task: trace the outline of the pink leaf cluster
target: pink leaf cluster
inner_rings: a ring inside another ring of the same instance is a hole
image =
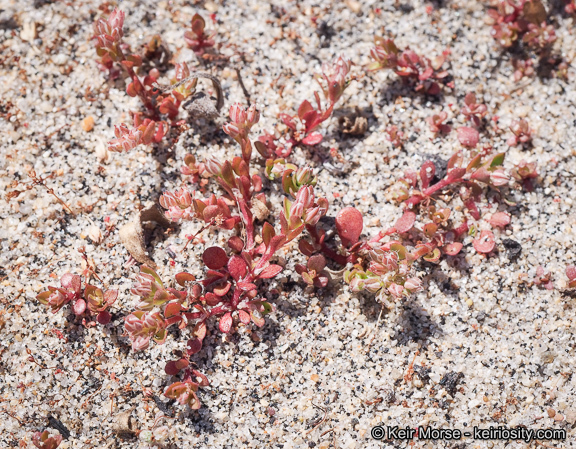
[[[408,48],[404,50],[399,50],[392,39],[387,39],[379,37],[375,37],[375,46],[371,51],[371,57],[375,61],[368,66],[369,70],[375,70],[388,69],[393,70],[396,74],[406,81],[412,82],[416,91],[420,91],[430,95],[438,95],[440,92],[440,82],[444,83],[449,87],[454,88],[453,81],[445,81],[449,75],[447,71],[442,68],[450,52],[446,50],[439,56],[433,60],[417,54]]]
[[[89,316],[95,315],[97,321],[101,324],[106,324],[110,321],[111,316],[107,309],[116,301],[118,293],[117,290],[109,290],[105,291],[88,283],[82,289],[82,276],[66,273],[60,279],[61,287],[53,287],[49,286],[47,290],[35,296],[39,302],[50,307],[53,313],[57,312],[68,303],[72,303],[72,309],[75,315],[80,316],[85,315],[86,311]]]

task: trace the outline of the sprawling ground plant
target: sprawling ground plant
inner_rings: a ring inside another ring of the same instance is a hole
[[[324,137],[317,130],[320,125],[331,117],[335,106],[350,82],[348,76],[352,63],[340,56],[331,63],[324,63],[320,74],[316,74],[315,78],[321,88],[326,104],[323,104],[317,91],[314,95],[316,104],[314,107],[307,99],[300,104],[296,115],[281,114],[280,118],[289,129],[288,149],[281,150],[279,154],[274,144],[269,145],[269,139],[266,135],[258,141],[265,145],[259,146],[265,158],[274,155],[285,157],[289,154],[289,148],[295,145],[301,144],[313,146],[319,144]]]
[[[343,207],[331,220],[328,200],[317,195],[317,178],[312,167],[296,165],[290,158],[293,147],[321,144],[320,125],[329,119],[350,82],[351,62],[341,57],[323,66],[317,77],[324,99],[315,91],[315,105],[304,99],[295,115],[281,114],[280,118],[287,127],[283,136],[264,131],[259,137],[252,134],[261,117],[257,106],[232,105],[223,131],[241,147],[238,156],[200,161],[192,154],[185,155],[182,173],[197,187],[197,191],[184,187],[162,193],[159,202],[170,222],[195,221],[201,225],[197,234],[186,237],[194,246],[203,243],[197,236],[209,227],[227,233],[226,245],[202,248],[203,275],[200,279],[188,272],[176,273],[173,282],[163,280],[151,266],[142,265],[130,293],[137,298],[133,311],[123,321],[134,352],[147,349],[151,343],[164,344],[173,325],[187,332],[187,343],[165,366],[166,374],[181,377],[166,388],[163,395],[195,410],[201,406],[197,390],[210,384],[191,359],[202,349],[211,321],[223,334],[233,333],[243,326],[264,326],[266,316],[275,310],[269,285],[286,268],[279,261],[278,254],[296,245],[303,257],[293,266],[308,289],[324,288],[341,276],[353,292],[368,291],[386,307],[424,288],[416,270],[423,263],[438,263],[442,257],[454,257],[464,250],[465,237],[472,236],[471,246],[477,253],[489,256],[496,248],[496,233],[510,224],[510,214],[497,208],[499,204],[512,204],[506,190],[515,182],[530,190],[538,175],[535,163],[524,161],[507,171],[503,166],[505,153],[493,154],[490,146],[479,150],[480,134],[486,123],[487,107],[472,93],[466,94],[461,110],[467,125],[455,129],[460,146],[443,168],[427,159],[417,172],[409,169],[387,193],[387,198],[398,203],[404,209],[399,219],[371,237],[363,237],[364,223],[362,213],[354,207]],[[124,70],[130,80],[126,92],[141,99],[145,111],[133,113],[133,127],[122,124],[116,127],[116,139],[109,143],[112,151],[127,151],[139,145],[160,141],[176,122],[183,102],[195,93],[197,76],[186,64],[177,64],[170,86],[165,89],[158,88],[159,69],[150,64],[161,46],[160,37],[152,38],[143,57],[132,53],[122,40],[124,13],[116,9],[106,20],[99,18],[94,27],[101,68],[108,70],[114,79]],[[391,39],[376,38],[369,70],[390,69],[420,92],[438,96],[442,86],[454,87],[444,66],[449,52],[445,51],[433,61],[408,49],[399,50]],[[60,287],[50,287],[36,297],[55,313],[68,303],[86,326],[111,322],[109,309],[117,298],[117,290],[104,290],[90,283],[96,272],[89,268],[80,275],[65,273],[60,280]],[[496,2],[491,16],[496,20],[495,31],[505,43],[521,36],[527,45],[544,46],[551,44],[546,23],[529,19],[541,13],[529,10],[539,1],[520,0],[519,4],[507,0]],[[214,32],[206,32],[204,19],[196,13],[183,40],[200,57],[214,46]],[[275,212],[263,189],[263,176],[278,183],[283,207]],[[441,111],[426,119],[433,134],[450,134],[447,111]],[[530,142],[531,132],[526,121],[513,121],[510,145]],[[396,147],[402,146],[406,135],[393,124],[387,128],[388,139]],[[551,280],[543,270],[537,272],[539,285],[549,288]],[[570,287],[576,286],[576,270],[570,265],[566,270]],[[36,438],[46,447],[60,443],[44,434]],[[161,439],[163,431],[143,433],[148,440]],[[210,195],[205,194],[209,182],[218,184]],[[266,160],[255,159],[253,148]]]
[[[491,0],[488,15],[491,19],[493,23],[492,35],[503,47],[507,48],[511,47],[519,41],[529,47],[540,51],[545,49],[551,45],[556,39],[554,28],[547,23],[547,12],[541,0]]]
[[[132,127],[123,123],[115,127],[116,138],[109,142],[109,150],[116,152],[128,151],[141,144],[159,143],[172,127],[176,125],[180,109],[184,101],[196,93],[197,77],[191,77],[190,69],[186,63],[175,64],[175,73],[169,82],[176,87],[162,92],[155,85],[161,73],[151,59],[155,55],[155,51],[146,51],[143,55],[133,54],[123,40],[123,30],[125,15],[123,11],[115,9],[107,19],[98,19],[94,25],[94,36],[97,54],[100,58],[99,65],[103,70],[108,70],[112,78],[117,78],[124,71],[130,80],[125,92],[132,97],[139,97],[145,110],[132,113],[133,122]],[[192,20],[192,31],[186,32],[184,37],[189,46],[198,54],[202,54],[205,48],[209,48],[214,44],[213,35],[206,35],[204,31],[204,20],[196,14]],[[160,48],[160,37],[156,36],[152,40],[154,49]],[[138,70],[150,66],[147,73],[141,74]],[[146,48],[150,50],[150,45]]]
[[[283,207],[275,221],[279,229],[268,221],[263,221],[269,214],[266,198],[262,192],[262,181],[259,175],[250,173],[252,142],[248,133],[259,120],[259,113],[253,105],[247,109],[235,103],[230,109],[230,122],[224,125],[224,130],[240,144],[242,155],[223,162],[208,160],[203,167],[221,187],[223,194],[205,198],[184,188],[163,194],[159,202],[166,210],[166,216],[173,221],[196,220],[207,226],[233,231],[225,248],[214,246],[204,249],[202,260],[206,268],[206,277],[200,280],[188,273],[177,273],[176,280],[183,290],[166,288],[157,274],[150,267],[142,266],[138,280],[132,291],[139,299],[134,312],[126,317],[126,328],[135,350],[146,349],[151,339],[160,344],[166,340],[168,326],[192,327],[186,352],[182,352],[179,359],[168,362],[166,372],[174,375],[184,369],[184,380],[168,387],[165,394],[195,408],[199,407],[196,389],[207,384],[207,379],[191,367],[189,357],[201,350],[208,319],[217,319],[220,332],[229,333],[240,325],[247,325],[251,322],[258,326],[263,326],[265,316],[275,309],[262,294],[262,284],[276,277],[284,268],[272,262],[276,254],[307,230],[310,237],[309,241],[300,240],[300,247],[310,258],[306,267],[300,270],[306,282],[318,286],[326,286],[325,257],[316,253],[322,252],[345,266],[348,257],[331,249],[324,242],[325,233],[316,227],[329,208],[325,198],[316,198],[314,191],[315,178],[309,169],[286,165],[281,168],[282,186],[286,194]],[[339,220],[338,231],[345,246],[353,246],[358,239],[361,228],[357,229],[359,212],[345,210],[341,213],[354,215],[354,220]]]
[[[112,304],[116,301],[118,294],[117,290],[110,289],[105,291],[91,284],[87,281],[82,289],[82,277],[76,274],[66,273],[60,279],[61,287],[50,287],[45,291],[37,295],[37,299],[43,304],[48,306],[54,314],[67,304],[71,303],[74,314],[79,317],[82,317],[84,325],[90,325],[94,324],[93,317],[99,324],[105,324],[109,323],[111,319],[111,315],[108,310]],[[86,322],[86,317],[90,320]]]
[[[395,301],[421,288],[421,282],[412,274],[413,264],[420,259],[427,262],[437,263],[442,256],[455,256],[463,250],[462,239],[468,235],[474,235],[473,247],[478,253],[489,254],[495,249],[495,235],[490,229],[480,229],[482,214],[478,204],[487,188],[499,193],[502,202],[509,202],[504,191],[520,168],[515,167],[512,174],[503,168],[504,153],[490,154],[472,151],[466,161],[463,151],[459,151],[447,162],[446,175],[441,179],[436,178],[436,165],[431,161],[426,161],[417,172],[410,170],[388,191],[388,198],[402,204],[404,212],[393,226],[383,231],[364,246],[367,257],[361,257],[352,270],[346,272],[345,279],[354,291],[366,290],[374,293],[388,307]],[[510,215],[505,212],[494,212],[484,223],[493,228],[502,228],[510,224]],[[451,204],[453,195],[458,195],[466,210],[457,223]],[[536,175],[534,165],[530,176]]]
[[[371,51],[371,56],[374,61],[367,68],[372,71],[386,69],[392,70],[406,82],[411,83],[416,91],[432,95],[437,95],[441,92],[440,83],[444,84],[449,87],[453,88],[454,84],[450,79],[448,72],[442,68],[446,61],[449,54],[449,50],[445,50],[441,55],[431,60],[427,57],[421,56],[408,48],[401,50],[397,47],[393,40],[380,37],[375,37],[375,46]]]
[[[540,68],[545,68],[559,77],[566,79],[568,64],[561,55],[553,55],[552,47],[557,38],[555,29],[548,19],[548,14],[542,0],[491,0],[488,9],[487,14],[492,25],[492,34],[494,38],[504,49],[522,49],[523,56],[512,60],[515,69],[513,77],[516,82],[526,76],[533,76],[536,72],[533,59],[537,60]],[[566,5],[566,11],[572,14],[574,2],[569,0]]]

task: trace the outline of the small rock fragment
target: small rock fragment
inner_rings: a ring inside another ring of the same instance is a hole
[[[462,378],[464,378],[464,374],[457,372],[448,372],[440,381],[439,383],[443,388],[453,396],[456,391],[457,384],[459,383]]]
[[[85,132],[90,132],[94,127],[95,121],[93,117],[91,116],[86,116],[82,121],[82,127]]]
[[[365,117],[357,116],[353,117],[346,116],[339,118],[339,123],[341,131],[346,134],[349,134],[353,136],[359,136],[363,135],[367,131],[368,125],[367,119]]]
[[[503,238],[502,243],[506,249],[508,254],[508,258],[512,261],[517,259],[521,253],[522,249],[521,245],[518,242],[511,239],[504,239]]]
[[[572,408],[567,408],[565,411],[565,417],[568,424],[572,425],[576,424],[576,409]]]
[[[122,242],[128,251],[136,261],[149,266],[154,269],[157,267],[156,263],[150,258],[145,248],[145,241],[142,222],[152,221],[164,227],[168,227],[171,223],[159,209],[156,204],[152,204],[140,211],[138,217],[125,225],[119,231],[119,235]]]
[[[93,242],[97,244],[101,242],[102,240],[102,233],[99,227],[95,225],[91,225],[88,230],[88,236]]]
[[[361,3],[355,0],[349,0],[345,2],[350,9],[350,10],[356,14],[360,13],[361,11],[361,7],[362,7]]]
[[[255,198],[252,199],[252,206],[251,211],[254,216],[256,220],[261,221],[267,218],[270,212],[266,204],[255,197]]]
[[[135,432],[135,430],[131,416],[132,410],[134,409],[129,409],[131,410],[118,414],[115,418],[113,424],[113,428],[116,433],[121,434],[131,434]]]
[[[36,23],[32,22],[25,22],[20,33],[20,38],[24,41],[32,42],[33,40],[37,38],[37,34]]]

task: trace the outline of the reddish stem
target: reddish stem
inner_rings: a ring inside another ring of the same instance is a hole
[[[242,195],[239,199],[236,195],[235,198],[240,208],[242,215],[243,220],[246,228],[246,249],[249,251],[254,248],[254,230],[253,217],[251,212],[246,202]]]
[[[159,120],[158,112],[157,111],[148,95],[148,93],[145,88],[142,92],[138,92],[139,97],[148,111],[150,118],[155,121]],[[132,81],[137,83],[142,84],[140,80],[132,68],[124,64],[121,64],[127,71]],[[119,58],[122,62],[127,60],[122,51],[119,48]]]
[[[432,186],[428,188],[423,191],[424,196],[431,196],[439,190],[440,190],[450,185],[450,184],[454,184],[462,181],[464,179],[460,178],[459,178],[452,180],[447,179],[449,178],[445,178]]]
[[[345,266],[347,263],[347,257],[339,254],[327,246],[324,242],[320,242],[320,238],[318,235],[316,227],[310,225],[306,225],[306,228],[317,244],[321,246],[321,251],[327,256],[334,261],[340,265]]]

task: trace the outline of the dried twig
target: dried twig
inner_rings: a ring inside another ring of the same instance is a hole
[[[317,405],[312,402],[312,405],[318,408],[324,412],[324,414],[322,418],[313,428],[308,431],[307,431],[305,435],[307,435],[313,431],[326,421],[327,416],[328,412],[328,408],[325,408]]]
[[[238,81],[245,97],[247,101],[248,106],[251,106],[251,102],[250,95],[244,84],[241,74],[240,70],[239,68],[235,68],[235,73],[236,71]]]
[[[384,308],[384,306],[382,306],[378,317],[377,322],[372,332],[372,336],[367,346],[367,350],[369,350],[376,335],[376,329],[378,328],[380,321]]]
[[[409,366],[405,375],[404,376],[404,381],[407,382],[411,381],[414,373],[414,369],[413,366],[416,358],[419,354],[419,351],[417,350],[412,361]]]
[[[30,190],[35,186],[41,186],[45,188],[49,194],[53,196],[67,211],[73,215],[77,214],[60,198],[56,194],[52,188],[47,186],[45,181],[53,177],[54,173],[50,175],[44,177],[38,176],[34,170],[28,171],[28,175],[31,179],[31,185],[26,186],[26,190]],[[24,191],[18,190],[14,190],[6,194],[8,201],[20,195]],[[16,185],[21,184],[17,181],[14,181]]]

